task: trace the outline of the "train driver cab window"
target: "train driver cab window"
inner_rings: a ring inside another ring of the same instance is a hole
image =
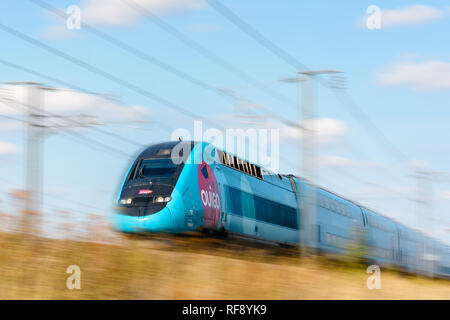
[[[174,175],[176,170],[176,166],[171,159],[145,159],[140,162],[139,168],[137,172],[137,178],[170,178]]]

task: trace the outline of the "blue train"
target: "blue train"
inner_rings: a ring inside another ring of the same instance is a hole
[[[325,253],[342,253],[354,244],[363,240],[366,258],[380,265],[394,265],[412,271],[432,270],[435,275],[450,276],[450,250],[448,246],[358,204],[292,175],[273,174],[256,165],[221,150],[206,142],[177,141],[155,144],[142,151],[129,168],[118,196],[113,216],[113,224],[117,230],[128,233],[159,232],[179,233],[189,231],[208,230],[212,232],[231,234],[288,245],[296,245],[303,242],[302,232],[311,232],[308,244]],[[302,228],[304,210],[313,210],[315,219],[306,228]]]

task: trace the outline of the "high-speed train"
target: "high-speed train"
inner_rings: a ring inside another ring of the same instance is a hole
[[[314,238],[306,244],[326,253],[342,253],[363,236],[366,258],[380,265],[394,265],[409,270],[431,270],[436,275],[450,276],[450,248],[443,243],[381,215],[365,207],[292,175],[283,175],[271,173],[256,165],[223,151],[206,142],[178,141],[157,144],[150,146],[140,153],[130,167],[119,192],[112,217],[114,226],[117,230],[128,233],[161,232],[179,233],[189,231],[207,230],[220,234],[231,234],[288,245],[297,245],[305,242],[302,232],[311,232]],[[309,228],[301,228],[307,209],[314,213],[314,221],[308,223]]]

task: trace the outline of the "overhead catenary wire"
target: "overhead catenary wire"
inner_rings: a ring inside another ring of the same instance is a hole
[[[0,30],[1,30],[7,33],[57,56],[95,74],[96,74],[134,92],[145,97],[162,105],[194,119],[201,119],[206,123],[223,128],[220,125],[204,117],[185,108],[181,107],[174,103],[126,80],[125,80],[84,61],[46,44],[19,31],[0,23]]]
[[[101,148],[108,149],[106,150],[111,151],[115,154],[119,153],[118,152],[117,150],[112,150],[108,147],[94,140],[78,135],[73,132],[67,132],[70,136],[84,140],[92,144]],[[374,186],[379,188],[383,188],[381,185],[370,182],[365,181],[361,179],[347,173],[339,170],[335,170],[334,172],[341,174],[342,174],[346,177],[361,183]],[[33,108],[33,107],[23,103],[18,103],[28,108]],[[392,189],[393,192],[398,193],[397,191],[393,190]],[[121,154],[123,155],[129,157],[125,154]]]
[[[67,81],[56,78],[48,75],[13,63],[0,58],[0,63],[6,66],[38,77],[66,87],[83,93],[94,96],[97,96],[98,99],[104,99],[109,101],[113,101],[108,97],[106,95],[91,91]],[[95,127],[89,126],[88,128],[108,135],[113,136],[125,142],[131,143],[135,145],[142,146],[141,144],[136,143],[136,142],[112,132]],[[159,125],[163,128],[169,132],[171,131],[169,127],[163,123],[153,120],[152,120],[155,124]],[[73,118],[68,121],[77,122]],[[52,116],[58,116],[60,115],[54,114]],[[46,110],[47,114],[50,113]]]
[[[25,120],[17,117],[15,117],[11,116],[2,114],[0,114],[0,117],[11,120],[18,121],[22,121],[22,122]]]
[[[129,155],[123,152],[122,151],[112,147],[88,137],[80,135],[79,133],[74,133],[76,132],[70,131],[73,129],[67,129],[67,128],[61,133],[66,134],[81,139],[91,144],[101,148],[107,151],[111,152],[115,155],[119,155],[124,157],[129,158]],[[36,108],[28,104],[15,100],[14,102],[19,104],[26,108],[34,110],[39,110]],[[54,121],[49,120],[50,124],[57,125],[59,124]],[[27,120],[21,119],[19,119],[23,122],[29,123]],[[44,113],[45,116],[45,112],[41,112]]]
[[[89,145],[96,147],[113,154],[118,154],[125,157],[129,156],[119,150],[110,147],[105,144],[71,131],[67,131],[67,129],[61,132],[67,137],[71,138],[77,142],[82,141],[88,142]],[[35,72],[35,71],[21,67],[20,70],[25,71],[29,73],[41,76],[51,80],[57,83],[63,83],[69,87],[73,87],[74,85],[56,78],[51,78],[44,74]],[[283,158],[284,161],[292,166],[293,166],[292,162],[285,158]],[[44,112],[48,115],[55,116],[59,116],[49,112]],[[9,63],[5,64],[11,67],[16,67],[16,65]],[[79,122],[71,119],[70,121],[77,124],[83,124]],[[83,88],[79,87],[78,89],[83,92],[88,91]],[[238,99],[243,99],[241,96],[237,96]],[[29,108],[34,108],[31,106],[25,105]],[[95,129],[95,127],[87,127],[91,129]],[[18,119],[24,122],[27,122],[22,119]],[[3,64],[5,61],[0,60]]]
[[[257,42],[266,49],[297,70],[308,71],[308,67],[254,28],[227,7],[217,0],[206,0],[216,11]],[[387,137],[370,119],[365,112],[361,109],[347,92],[343,92],[342,89],[331,88],[332,91],[341,103],[361,125],[364,123],[366,129],[385,150],[388,150],[388,154],[394,157],[399,161],[403,163],[408,160],[407,156],[387,138]],[[328,88],[328,82],[319,76],[316,76],[318,82]]]
[[[209,60],[247,83],[251,84],[253,87],[257,88],[265,94],[291,107],[296,108],[296,103],[285,97],[252,76],[246,73],[240,69],[234,66],[210,50],[200,44],[196,41],[189,37],[170,25],[148,9],[132,0],[120,0],[125,4],[159,27],[160,28]]]
[[[370,118],[356,102],[348,92],[336,87],[330,87],[327,82],[321,76],[316,76],[317,81],[326,88],[330,88],[332,92],[336,97],[340,103],[351,115],[385,151],[389,155],[401,164],[404,165],[408,162],[409,158],[401,149],[396,146],[378,126],[376,126]],[[304,64],[277,45],[255,29],[222,4],[217,0],[207,0],[208,3],[220,14],[257,42],[282,60],[296,69],[296,71],[308,71],[309,69]]]
[[[106,150],[114,153],[115,154],[119,153],[123,155],[124,156],[128,157],[129,156],[125,154],[120,151],[112,149],[109,147],[103,144],[96,141],[83,136],[78,135],[73,132],[66,132],[68,135],[89,142],[89,143]],[[380,188],[384,188],[384,187],[378,184],[372,182],[368,182],[353,175],[348,174],[348,173],[341,170],[333,170],[333,172],[338,173],[345,176],[346,177],[356,181],[363,184],[369,185]],[[33,107],[23,103],[17,102],[22,105],[23,105],[28,108],[35,108]],[[399,193],[395,190],[392,190],[392,192],[399,194],[403,197],[404,195]],[[26,122],[25,120],[21,119],[21,120]],[[284,160],[288,161],[287,159]]]
[[[123,41],[104,32],[83,21],[82,24],[82,29],[125,51],[133,55],[142,60],[152,64],[187,81],[217,94],[227,97],[229,97],[224,91],[201,80],[196,78],[193,76],[162,61],[135,47],[128,44]],[[69,15],[65,12],[41,0],[30,0],[30,1],[56,15],[63,19],[67,19]]]
[[[61,80],[54,77],[51,77],[45,74],[23,67],[17,65],[3,59],[0,59],[0,63],[2,63],[8,66],[28,73],[42,77],[43,77],[56,83],[59,83],[69,87],[73,89],[74,85],[66,81]],[[82,92],[90,92],[88,93],[99,95],[98,93],[92,93],[92,91],[87,90],[81,87],[77,86],[77,89],[81,91]],[[291,123],[287,120],[283,119],[280,119],[289,125],[294,126],[294,127],[299,125]],[[92,144],[99,144],[94,141],[92,141],[92,140],[93,139],[85,138],[91,140],[91,145]],[[73,137],[73,133],[67,133],[68,135],[72,135]],[[241,97],[239,97],[235,99],[244,99]],[[162,123],[161,125],[164,129],[165,126]],[[260,105],[258,105],[259,108],[264,108]],[[0,27],[1,29],[1,25],[0,23]]]
[[[309,70],[304,64],[300,62],[294,57],[252,27],[228,8],[226,7],[218,1],[214,0],[206,0],[211,7],[212,7],[220,14],[256,41],[263,46],[268,50],[275,54],[279,57],[298,70]]]
[[[388,190],[401,198],[405,197],[406,195],[394,189],[390,188],[387,187],[375,182],[368,181],[348,172],[348,170],[342,169],[344,168],[334,167],[331,171],[345,177],[355,181],[361,184],[370,186],[376,188],[386,190]]]
[[[156,58],[151,56],[147,53],[132,46],[88,24],[84,22],[82,25],[84,30],[133,55],[144,61],[160,67],[160,68],[202,88],[232,101],[241,100],[251,103],[261,109],[268,116],[278,120],[290,126],[297,127],[299,125],[271,111],[266,107],[253,102],[246,98],[242,97],[237,98],[235,94],[231,93],[227,90],[213,86],[199,79]],[[67,13],[53,6],[42,0],[29,0],[37,5],[53,13],[59,17],[65,19],[69,16]]]
[[[83,122],[72,119],[64,115],[63,119],[80,127],[85,127],[90,129],[115,138],[122,141],[139,147],[143,147],[144,145],[115,133],[110,131],[104,130],[94,125],[91,125],[83,123]],[[47,114],[46,115],[54,117],[58,117],[61,115],[47,111],[43,111]],[[104,98],[100,96],[96,98],[98,99],[102,99]],[[91,102],[86,105],[89,105],[93,103],[94,102]]]
[[[111,78],[111,74],[107,73],[80,60],[81,59],[74,58],[56,49],[50,47],[44,44],[39,42],[36,40],[19,33],[15,30],[11,30],[11,28],[6,27],[7,32],[12,33],[17,36],[29,42],[31,41],[32,44],[40,44],[39,47],[44,48],[49,51],[73,62],[82,66],[86,69],[86,68],[90,71],[98,73],[94,71],[100,71],[100,75],[104,76],[112,81],[119,80],[119,84],[126,85],[130,83],[126,82],[124,84],[121,80],[114,76]],[[139,89],[138,87],[134,86],[127,88],[131,89]],[[145,95],[145,91],[143,92],[139,90],[137,92]],[[3,28],[5,31],[5,26],[0,24],[0,28]]]
[[[216,10],[267,49],[298,70],[309,70],[309,68],[294,57],[253,28],[216,0],[207,0]],[[390,155],[395,157],[400,162],[404,164],[408,159],[387,137],[370,119],[360,107],[354,103],[350,105],[350,109],[342,97],[351,98],[347,93],[342,94],[342,89],[332,88],[331,89],[341,103],[351,114],[355,118],[361,123],[365,123],[365,127],[372,136]],[[132,0],[121,0],[135,9],[163,29],[190,47],[202,54],[209,59],[221,64],[222,60],[219,56],[219,60],[215,59],[217,56],[174,28],[157,16],[141,5]],[[328,87],[328,83],[318,75],[319,83]]]
[[[81,92],[92,94],[102,98],[104,96],[100,94],[75,85],[71,83],[48,75],[10,62],[0,58],[0,63],[12,68],[49,80],[55,83],[63,85],[70,88],[75,88]],[[67,128],[65,131],[66,132],[62,131],[66,138],[72,138],[73,141],[79,142],[78,140],[89,140],[90,145],[94,145],[99,146],[98,142],[92,139],[85,137],[81,136],[77,136],[72,132],[67,132]],[[167,125],[161,122],[154,122],[163,129],[170,132],[171,130]],[[104,132],[102,133],[108,132],[95,127],[88,126],[87,129],[89,129]],[[101,143],[101,148],[110,151],[105,144]],[[244,101],[254,104],[258,106],[258,108],[264,108],[263,106],[259,105],[247,100]],[[45,111],[46,114],[51,115],[57,117],[59,115]],[[244,98],[236,95],[235,99],[239,100],[243,100]],[[75,122],[81,124],[75,120],[71,119],[69,121]],[[289,121],[281,119],[286,123]],[[288,163],[287,159],[283,159]],[[295,124],[290,124],[291,125],[295,126]],[[116,136],[118,134],[113,134]],[[22,121],[26,122],[25,120]]]

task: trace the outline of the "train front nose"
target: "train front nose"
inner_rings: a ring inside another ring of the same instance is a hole
[[[127,232],[131,232],[131,233],[148,231],[152,232],[169,231],[171,230],[171,223],[172,217],[170,209],[165,204],[161,205],[138,205],[123,205],[114,207],[113,224],[116,230]]]
[[[165,207],[158,212],[154,214],[139,217],[140,222],[140,226],[143,231],[158,232],[163,231],[169,231],[172,229],[171,218],[172,220],[170,208]]]

